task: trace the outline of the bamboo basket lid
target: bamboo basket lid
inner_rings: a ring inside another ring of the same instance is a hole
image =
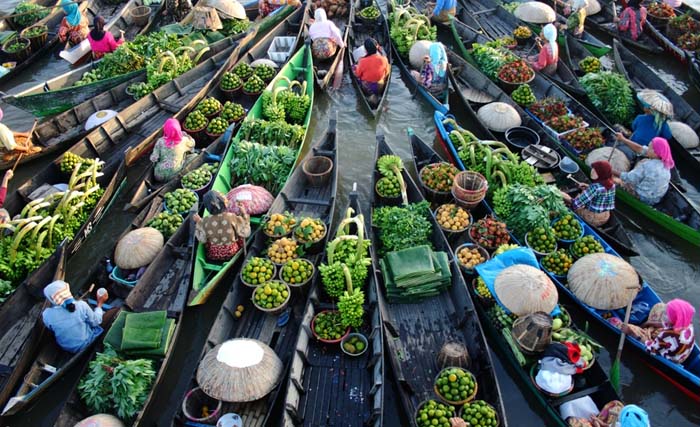
[[[610,310],[626,307],[639,291],[639,278],[634,268],[622,258],[606,253],[596,253],[587,255],[578,260],[572,265],[567,274],[568,286],[575,295],[584,303],[599,310]]]
[[[115,254],[114,258],[117,266],[122,269],[135,269],[150,264],[160,251],[164,244],[164,238],[160,231],[151,227],[142,227],[126,234],[118,243],[115,249]]]
[[[477,115],[487,127],[493,131],[499,132],[503,132],[510,128],[520,126],[522,123],[522,119],[516,110],[509,104],[501,102],[492,102],[479,108]]]
[[[549,5],[536,1],[528,1],[520,4],[513,13],[518,18],[529,23],[540,24],[553,23],[556,19],[556,15],[553,9]]]
[[[528,265],[520,264],[505,268],[495,279],[494,289],[499,300],[505,307],[517,316],[521,316],[541,311],[547,313],[553,312],[558,300],[558,292],[551,280],[545,273],[538,269]]]
[[[644,106],[654,110],[668,117],[672,117],[674,113],[673,106],[671,102],[666,96],[655,90],[647,89],[643,89],[637,93],[637,97]]]

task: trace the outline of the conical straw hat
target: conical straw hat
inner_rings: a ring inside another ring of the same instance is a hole
[[[144,227],[132,231],[126,234],[116,245],[114,259],[117,266],[121,269],[133,269],[148,265],[153,261],[164,245],[164,238],[161,232],[154,228],[150,227]]]
[[[623,308],[635,297],[639,289],[639,278],[634,268],[620,257],[604,253],[596,253],[585,256],[574,263],[569,270],[567,276],[569,289],[584,303],[599,310],[609,310]]]
[[[218,345],[208,352],[201,361],[196,374],[197,382],[204,393],[213,398],[227,402],[248,402],[257,400],[269,394],[280,382],[283,368],[282,362],[270,347],[258,340],[243,338],[226,341]]]
[[[700,139],[695,131],[691,127],[684,123],[676,121],[669,121],[668,124],[672,134],[673,138],[677,140],[684,148],[697,148],[700,144]]]
[[[643,89],[637,93],[637,97],[645,106],[658,112],[668,117],[672,117],[674,113],[673,105],[669,99],[658,91],[649,89]]]
[[[499,300],[507,309],[518,316],[534,313],[540,311],[550,313],[556,306],[558,299],[557,289],[548,276],[540,270],[528,265],[520,264],[505,268],[495,279],[494,289]]]
[[[193,22],[192,24],[195,29],[204,30],[218,30],[223,28],[223,26],[216,9],[209,7],[198,6],[193,9]]]
[[[621,150],[611,147],[601,147],[591,151],[586,158],[585,163],[590,167],[594,162],[602,160],[609,161],[614,171],[621,172],[626,172],[630,170],[631,164],[629,160]],[[611,155],[611,151],[613,151],[612,157]]]
[[[529,23],[542,24],[551,23],[556,20],[556,15],[554,11],[550,6],[538,1],[522,2],[513,12],[516,17],[524,21]]]
[[[512,127],[521,126],[522,120],[517,111],[509,104],[501,102],[493,102],[479,108],[477,115],[488,128],[497,132],[503,132]]]
[[[244,8],[238,1],[234,0],[204,0],[202,6],[208,6],[213,8],[217,10],[219,14],[222,19],[248,19]]]

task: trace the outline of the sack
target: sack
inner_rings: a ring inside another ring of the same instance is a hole
[[[240,208],[241,205],[248,215],[258,215],[266,213],[269,209],[274,199],[271,193],[266,190],[265,188],[248,184],[244,184],[233,189],[226,195],[228,202],[228,211],[237,214],[243,214]]]

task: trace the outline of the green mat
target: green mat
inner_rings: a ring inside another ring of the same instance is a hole
[[[122,350],[147,349],[155,349],[160,345],[167,315],[165,311],[154,311],[156,312],[132,313],[126,317],[122,339]]]
[[[380,262],[381,270],[385,285],[387,300],[391,303],[405,303],[418,302],[422,299],[439,295],[445,289],[451,286],[451,273],[447,254],[443,252],[434,252],[426,246],[406,250],[388,253]],[[403,280],[398,280],[395,271],[399,271],[403,276]]]
[[[175,319],[166,319],[159,344],[156,348],[146,349],[137,349],[127,350],[122,347],[122,339],[127,317],[134,314],[122,310],[105,336],[104,342],[112,347],[120,353],[130,356],[153,357],[164,357],[167,350],[175,330]]]
[[[432,251],[429,247],[424,245],[393,252],[389,252],[385,257],[386,262],[391,270],[394,281],[399,282],[427,275],[434,274],[436,269],[432,257]]]

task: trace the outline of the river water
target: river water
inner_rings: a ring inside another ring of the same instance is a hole
[[[411,153],[405,130],[410,127],[424,140],[434,140],[432,110],[425,101],[410,94],[395,67],[384,111],[376,123],[365,113],[347,74],[340,89],[330,94],[317,94],[310,132],[315,140],[321,139],[331,113],[337,111],[338,123],[340,183],[339,202],[343,205],[355,181],[362,200],[368,200],[376,132],[382,132],[393,149],[408,162]],[[700,253],[696,248],[666,234],[632,212],[624,211],[630,218],[624,222],[641,255],[631,260],[632,264],[664,299],[684,298],[700,309],[700,293],[698,287],[700,276]],[[700,425],[700,410],[697,405],[648,369],[639,358],[628,352],[623,355],[621,382],[624,401],[644,407],[649,413],[654,426],[690,427]],[[184,321],[189,325],[174,349],[176,356],[165,389],[174,391],[160,397],[152,425],[168,425],[179,405],[177,398],[187,385],[198,360],[200,349],[217,312],[225,290],[224,285],[206,305],[187,311]],[[129,223],[133,217],[122,212],[121,207],[129,198],[132,188],[126,188],[83,247],[68,266],[68,280],[77,285],[91,266],[113,250],[114,240]],[[494,358],[511,426],[526,427],[541,427],[544,423],[536,411],[532,410],[509,372],[500,362],[500,355]],[[66,392],[78,379],[76,374],[66,376],[50,394],[41,399],[26,413],[7,421],[2,425],[23,426],[43,426],[56,417],[57,403],[68,397]],[[700,95],[689,85],[685,68],[662,57],[642,57],[672,83],[674,88],[692,103],[700,103]],[[51,58],[46,63],[38,65],[0,89],[12,92],[55,75],[66,66]],[[13,129],[22,130],[31,126],[32,117],[3,103],[4,122]],[[397,407],[392,381],[387,377],[386,426],[403,425],[395,422],[401,412]],[[20,183],[52,160],[44,159],[19,168],[13,183]],[[618,342],[593,324],[589,332],[607,348],[614,349]],[[604,351],[598,360],[608,370],[612,356]],[[129,187],[138,180],[143,166],[130,172]],[[0,10],[12,10],[15,0],[0,0]],[[581,313],[571,309],[573,315],[585,320]],[[696,315],[696,330],[700,330]],[[466,128],[470,123],[462,121]]]

